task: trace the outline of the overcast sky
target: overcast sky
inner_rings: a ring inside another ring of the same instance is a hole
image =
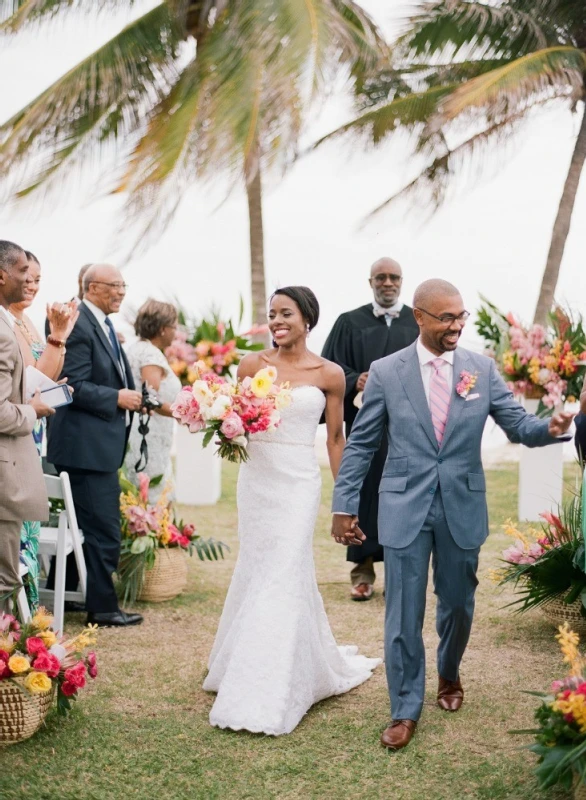
[[[367,279],[370,264],[380,256],[392,256],[402,264],[405,276],[403,300],[410,302],[415,285],[428,277],[442,277],[459,285],[469,311],[477,308],[479,292],[530,321],[535,305],[555,215],[577,131],[577,119],[564,110],[539,114],[516,142],[505,168],[498,170],[502,158],[495,159],[490,176],[467,184],[431,221],[400,208],[359,230],[359,225],[365,214],[408,180],[414,169],[400,143],[365,154],[355,145],[331,145],[298,162],[283,181],[273,177],[265,195],[266,266],[268,291],[280,285],[303,283],[315,290],[322,307],[322,318],[310,341],[319,350],[337,314],[371,299]],[[245,193],[236,188],[222,205],[227,186],[219,179],[216,185],[196,186],[185,195],[173,225],[155,247],[125,267],[129,305],[136,307],[149,295],[162,299],[177,295],[188,308],[201,314],[215,302],[226,315],[235,314],[240,294],[249,299],[248,221]],[[53,201],[34,213],[24,206],[0,211],[0,237],[15,241],[38,255],[43,266],[43,286],[33,316],[39,321],[45,301],[69,298],[74,293],[78,268],[87,261],[115,260],[114,239],[122,197],[98,197],[90,181],[85,181],[83,205],[78,195],[63,197],[60,206]],[[122,27],[127,17],[109,15],[97,21],[79,20],[27,34],[0,46],[0,119],[6,119]],[[586,184],[583,179],[562,269],[557,298],[586,313],[586,224]],[[350,110],[348,99],[338,92],[312,121],[308,141],[347,120]],[[388,0],[362,0],[362,4],[392,34],[409,4],[391,13]],[[147,1],[135,9],[155,5]]]

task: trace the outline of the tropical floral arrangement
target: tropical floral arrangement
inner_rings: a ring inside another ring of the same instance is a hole
[[[54,618],[41,606],[28,623],[21,625],[14,616],[4,613],[0,616],[0,681],[22,678],[20,685],[33,695],[47,692],[56,685],[58,710],[63,716],[71,707],[71,701],[77,699],[78,691],[86,686],[86,675],[93,679],[98,675],[96,656],[93,651],[85,652],[96,643],[96,628],[90,625],[73,638],[58,637],[51,627]]]
[[[541,514],[544,521],[540,530],[531,527],[528,533],[523,533],[509,521],[505,526],[505,532],[515,539],[515,543],[502,552],[503,567],[496,570],[493,576],[501,585],[512,583],[518,595],[513,605],[518,605],[518,610],[522,611],[539,606],[553,598],[563,596],[564,603],[570,604],[579,599],[582,601],[582,615],[586,617],[586,582],[584,537],[582,531],[582,498],[583,488],[564,503],[559,511],[559,516],[548,512]]]
[[[247,448],[250,435],[257,433],[276,430],[281,420],[280,411],[291,403],[291,392],[287,384],[276,385],[277,371],[272,366],[258,371],[254,376],[234,383],[212,373],[199,372],[193,385],[182,389],[172,407],[173,416],[193,433],[204,432],[203,447],[207,446],[215,436],[219,446],[217,452],[219,456],[236,463],[248,460]]]
[[[569,675],[565,679],[554,681],[548,693],[529,692],[542,698],[542,705],[536,710],[535,718],[538,725],[537,729],[511,731],[515,734],[534,734],[537,741],[528,748],[539,756],[536,772],[541,788],[548,788],[558,784],[567,789],[576,781],[586,784],[586,689],[585,664],[579,653],[579,636],[570,630],[566,622],[556,635],[563,655],[563,661],[568,665]]]
[[[264,334],[268,330],[268,326],[254,326],[246,332],[237,334],[231,320],[222,322],[217,312],[213,311],[210,319],[204,319],[199,322],[193,321],[180,307],[179,314],[179,326],[174,342],[166,349],[165,353],[174,372],[180,378],[183,385],[191,385],[196,379],[196,373],[209,372],[222,376],[228,375],[232,367],[237,365],[246,352],[264,349],[264,345],[253,341],[253,337]],[[242,321],[243,309],[242,303],[238,327]]]
[[[524,326],[513,313],[505,314],[486,299],[481,297],[483,304],[478,313],[476,328],[486,343],[488,353],[495,359],[500,372],[516,394],[539,400],[538,414],[552,413],[554,408],[565,401],[574,402],[579,397],[586,369],[586,337],[581,316],[574,318],[571,314],[558,306],[549,315],[547,325]]]
[[[118,582],[119,592],[124,602],[134,603],[139,595],[144,581],[145,571],[154,567],[156,550],[160,548],[181,548],[191,555],[195,552],[201,560],[217,560],[224,557],[225,544],[209,539],[204,539],[196,533],[196,525],[175,519],[168,500],[169,486],[162,491],[156,503],[149,503],[149,487],[160,484],[162,476],[150,479],[145,473],[138,473],[138,487],[121,474],[120,481],[122,492],[120,498],[121,522],[121,553],[118,571]]]

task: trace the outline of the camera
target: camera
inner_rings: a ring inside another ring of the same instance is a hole
[[[152,392],[146,381],[143,381],[142,386],[142,407],[149,413],[159,408],[163,405],[154,392]]]

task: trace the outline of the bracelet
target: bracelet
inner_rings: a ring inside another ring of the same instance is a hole
[[[65,346],[65,340],[62,340],[57,338],[50,334],[47,338],[47,344],[51,345],[58,348],[64,348]]]

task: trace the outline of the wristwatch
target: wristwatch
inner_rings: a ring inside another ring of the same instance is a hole
[[[66,343],[65,340],[59,339],[53,336],[54,335],[49,335],[47,338],[47,343],[55,347],[60,348],[64,348]]]

